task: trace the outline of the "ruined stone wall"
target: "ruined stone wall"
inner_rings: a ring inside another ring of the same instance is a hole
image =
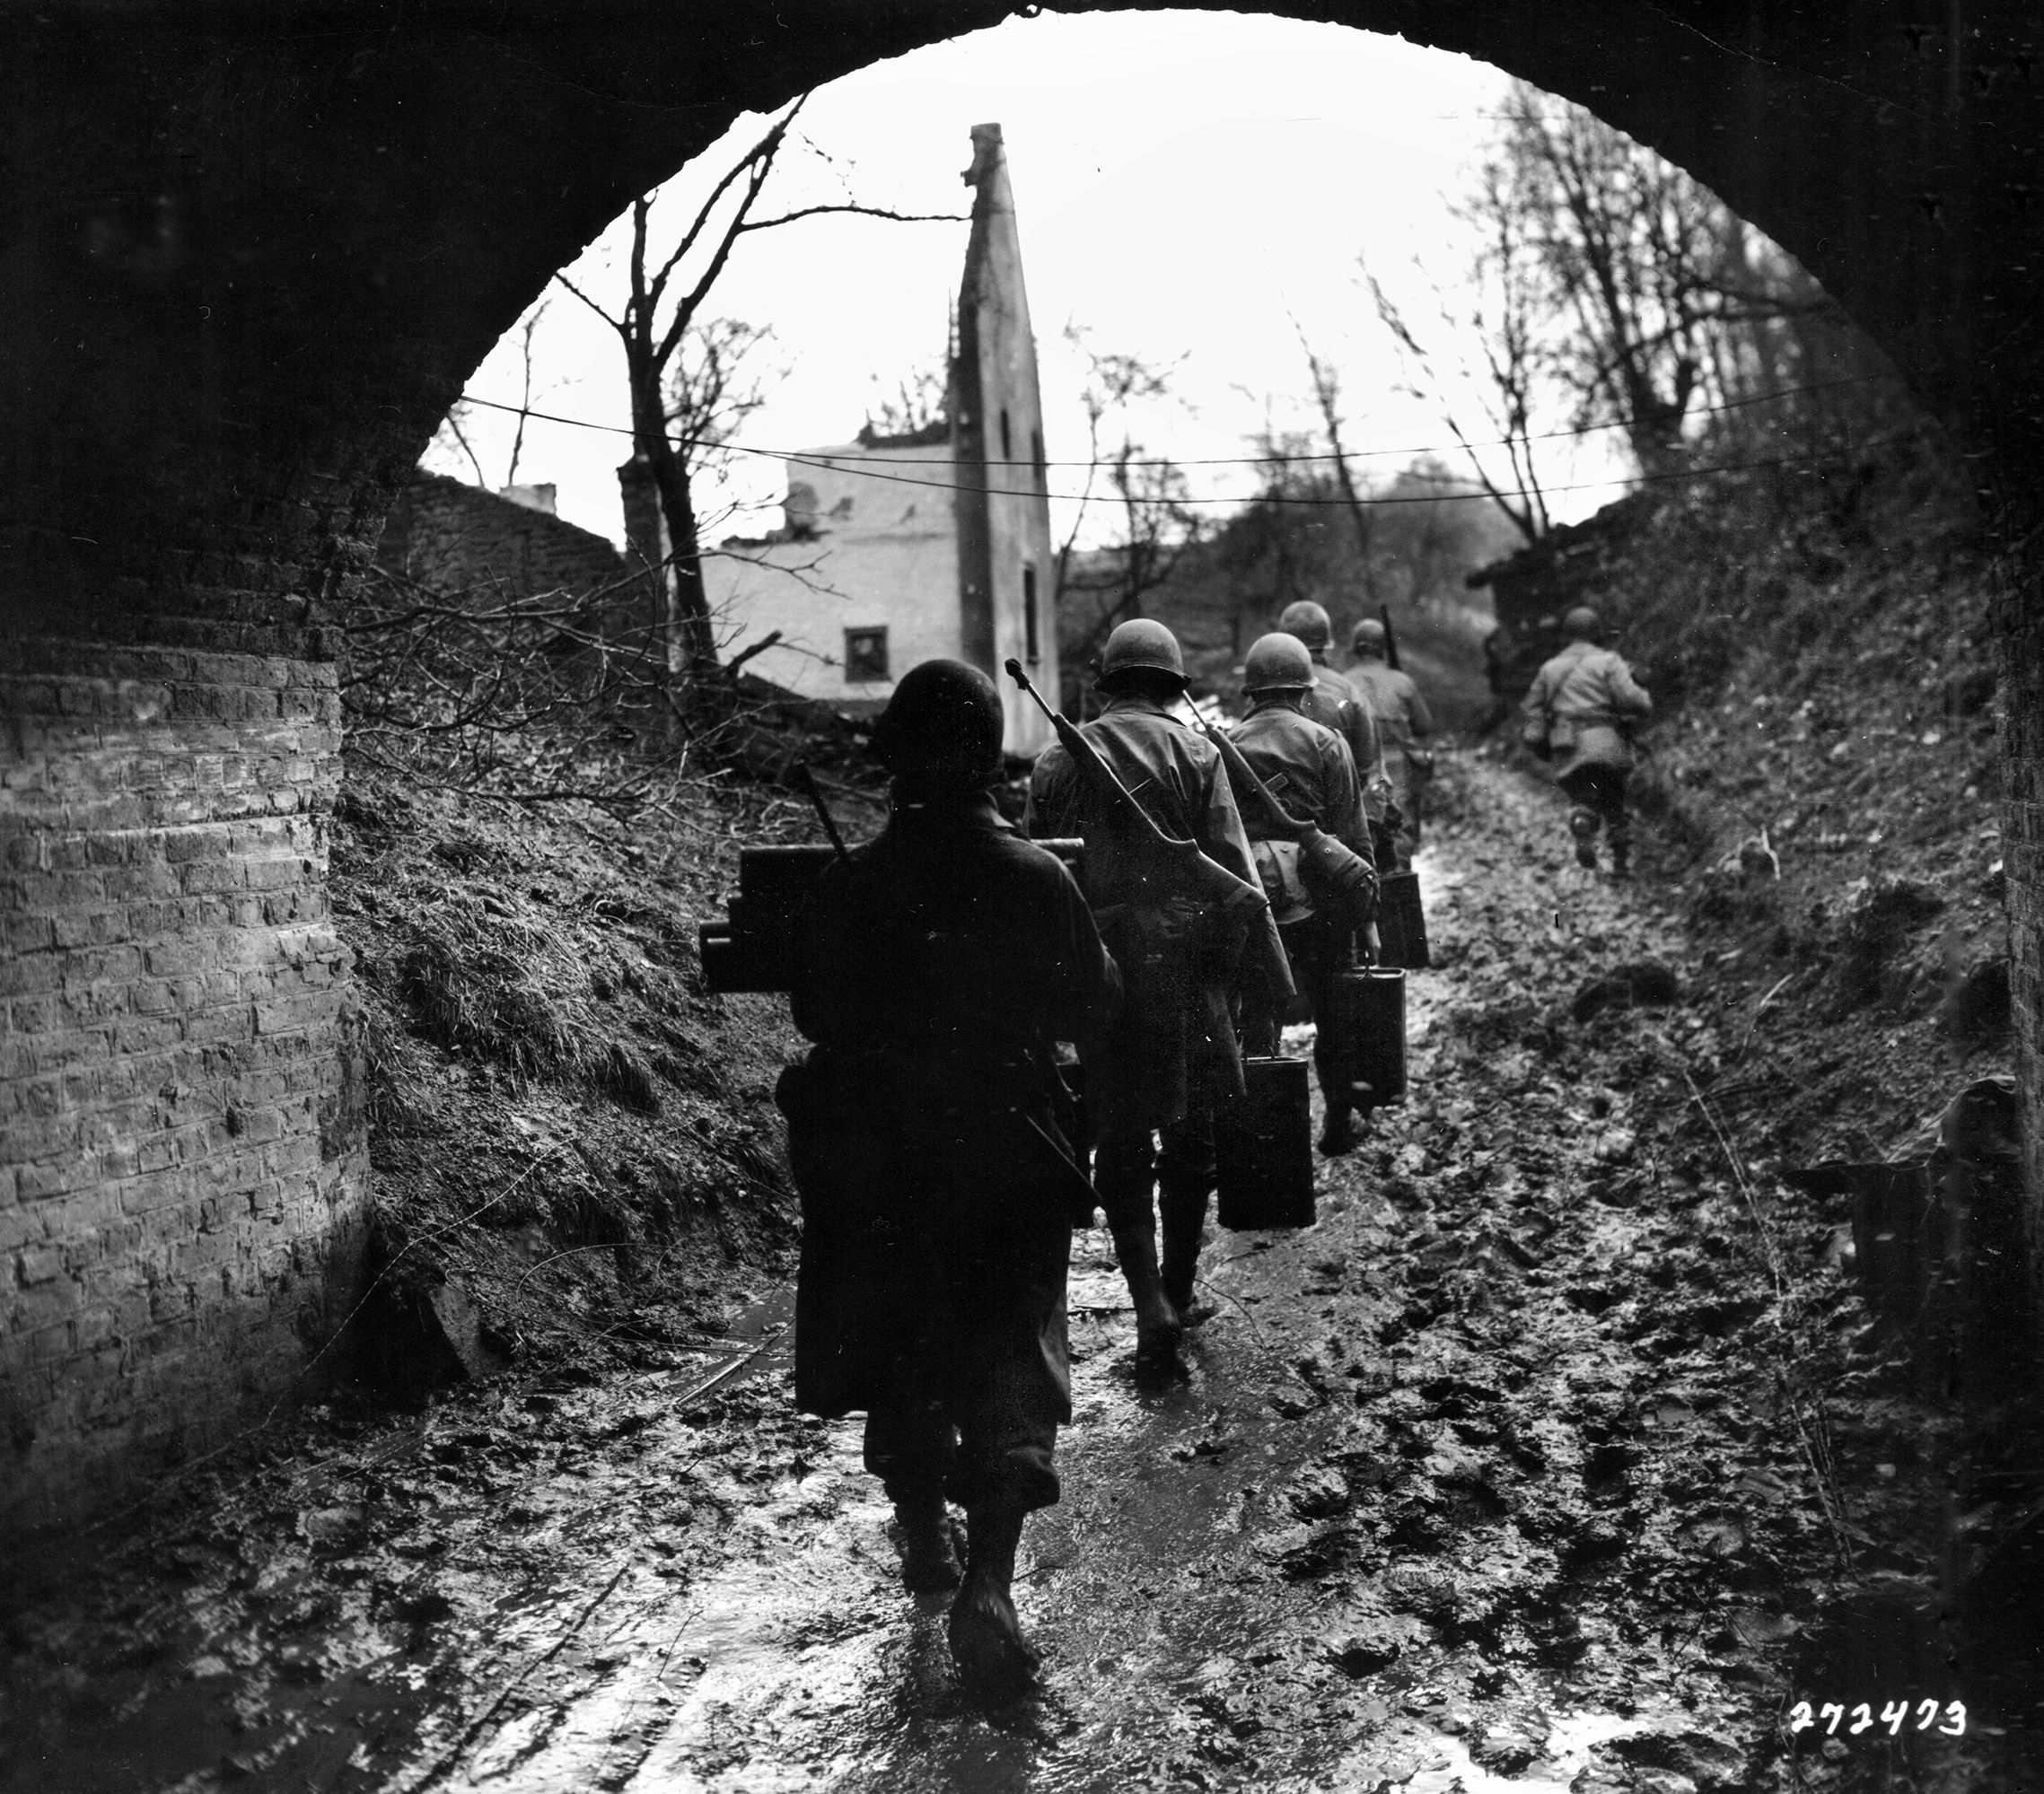
[[[502,583],[516,594],[528,595],[557,590],[581,595],[618,585],[628,576],[627,563],[609,539],[552,515],[525,507],[461,480],[416,470],[397,495],[377,547],[377,564],[446,591]],[[633,601],[631,594],[619,591],[620,608]]]
[[[334,662],[310,657],[318,642],[247,624],[157,622],[147,644],[66,636],[55,627],[0,641],[0,1128],[8,1142],[0,1173],[0,1525],[20,1529],[99,1504],[227,1436],[294,1387],[355,1295],[367,1186],[355,1022],[326,897],[328,820],[339,782],[339,702]]]

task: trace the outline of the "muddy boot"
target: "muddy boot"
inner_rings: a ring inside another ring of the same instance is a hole
[[[1324,1156],[1339,1156],[1352,1151],[1361,1138],[1355,1125],[1354,1108],[1348,1105],[1330,1105],[1327,1111],[1322,1131],[1317,1142],[1317,1149]]]
[[[951,1650],[963,1683],[975,1693],[997,1698],[1022,1693],[1035,1680],[1041,1657],[1023,1638],[1011,1593],[1015,1558],[1025,1517],[1024,1510],[1000,1506],[976,1506],[967,1511],[968,1560],[963,1582],[950,1611],[949,1632]]]
[[[1584,868],[1593,870],[1599,865],[1595,841],[1601,821],[1593,810],[1578,805],[1570,811],[1569,828],[1575,841],[1575,853],[1577,863]]]
[[[1135,1308],[1137,1333],[1136,1370],[1145,1378],[1165,1378],[1183,1373],[1178,1354],[1183,1329],[1178,1311],[1164,1292],[1159,1273],[1154,1233],[1147,1224],[1138,1227],[1111,1227],[1116,1251]]]
[[[894,1511],[902,1543],[902,1581],[908,1591],[917,1594],[947,1591],[960,1586],[963,1571],[958,1557],[953,1528],[941,1495],[922,1495],[895,1501]]]
[[[1199,1299],[1195,1292],[1197,1242],[1196,1238],[1189,1253],[1174,1250],[1168,1241],[1161,1274],[1163,1292],[1178,1314],[1182,1327],[1188,1330],[1202,1326],[1218,1312],[1215,1304]]]
[[[1610,840],[1611,856],[1611,878],[1616,881],[1628,881],[1631,876],[1629,866],[1630,837],[1613,830]]]

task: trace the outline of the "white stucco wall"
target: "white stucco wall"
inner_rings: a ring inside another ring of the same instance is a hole
[[[821,448],[785,464],[790,485],[806,485],[816,494],[815,539],[722,549],[705,566],[706,581],[728,654],[778,629],[785,641],[747,662],[747,670],[806,696],[827,701],[884,701],[899,674],[922,660],[961,654],[957,538],[951,446],[867,448],[856,443]],[[890,680],[883,682],[847,682],[842,663],[846,629],[887,628]]]

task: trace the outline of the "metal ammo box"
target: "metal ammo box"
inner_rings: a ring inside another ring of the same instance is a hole
[[[1220,1226],[1234,1230],[1311,1226],[1315,1219],[1308,1062],[1301,1057],[1247,1057],[1243,1062],[1246,1098],[1215,1116],[1214,1133],[1218,1191],[1217,1217]]]
[[[1430,967],[1430,956],[1417,872],[1409,871],[1383,873],[1381,879],[1376,919],[1384,966],[1417,970]]]
[[[727,918],[699,926],[699,949],[705,985],[714,992],[785,992],[791,988],[798,923],[817,880],[836,853],[829,844],[751,846],[740,851],[738,892],[729,902]],[[1077,877],[1083,867],[1083,842],[1060,838],[1034,843],[1058,856]]]

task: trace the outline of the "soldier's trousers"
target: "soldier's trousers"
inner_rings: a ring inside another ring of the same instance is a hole
[[[969,1242],[959,1242],[920,1337],[907,1345],[869,1405],[864,1432],[864,1464],[896,1501],[916,1502],[943,1495],[967,1508],[995,1506],[1024,1510],[1054,1504],[1060,1496],[1053,1459],[1058,1425],[1071,1417],[1066,1327],[1069,1226],[1061,1210],[1046,1202],[1036,1213],[1012,1214]]]
[[[1626,805],[1627,768],[1592,762],[1576,766],[1561,775],[1557,783],[1587,820],[1587,826],[1578,825],[1572,817],[1572,827],[1580,827],[1586,838],[1592,837],[1601,825],[1609,838],[1615,855],[1624,858],[1629,848],[1629,818]]]
[[[1209,1202],[1216,1179],[1212,1116],[1203,1110],[1159,1130],[1117,1129],[1104,1133],[1094,1152],[1094,1186],[1111,1230],[1154,1235],[1161,1212],[1162,1228],[1162,1279],[1166,1295],[1177,1303],[1189,1299]]]
[[[1347,965],[1353,929],[1345,919],[1316,914],[1279,928],[1298,993],[1310,1004],[1317,1028],[1313,1055],[1317,1079],[1330,1114],[1338,1108],[1354,1107],[1347,1063],[1349,1056],[1331,1021],[1337,1009],[1332,999],[1333,980]]]

